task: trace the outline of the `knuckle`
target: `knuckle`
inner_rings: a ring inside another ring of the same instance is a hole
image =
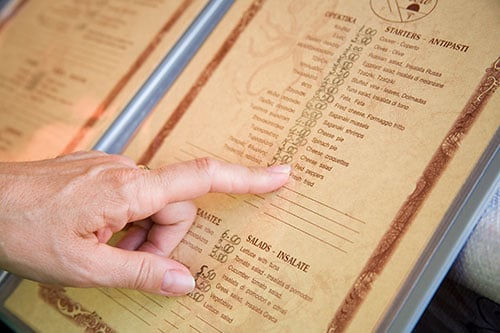
[[[108,194],[115,197],[118,202],[126,202],[128,196],[130,176],[124,172],[118,171],[106,176],[106,180],[109,190]]]
[[[132,285],[130,287],[133,289],[137,289],[141,290],[150,289],[149,287],[148,289],[148,281],[152,281],[153,269],[150,263],[146,258],[142,258],[139,263],[138,267],[137,268],[137,273],[135,279],[131,281]]]
[[[204,158],[199,158],[195,160],[196,166],[200,175],[200,178],[206,180],[202,183],[205,183],[207,187],[205,190],[207,192],[211,192],[214,180],[215,175],[219,166],[219,161],[213,159],[209,157],[202,157]]]
[[[122,164],[128,166],[136,166],[136,165],[135,161],[131,158],[127,156],[123,155],[111,154],[106,156],[111,160],[109,161],[111,161],[118,164]]]
[[[196,166],[200,171],[208,175],[209,176],[213,175],[214,170],[217,169],[218,165],[218,161],[217,161],[212,158],[208,157],[201,157],[203,158],[198,158],[195,160]]]

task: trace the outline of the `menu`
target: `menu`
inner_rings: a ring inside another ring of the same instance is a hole
[[[29,160],[47,158],[81,149],[89,149],[114,119],[152,70],[174,43],[203,5],[202,1],[116,1],[31,1],[23,0],[17,2],[0,24],[0,139],[0,159],[5,160]]]
[[[321,1],[290,0],[278,1],[244,0],[234,5],[220,24],[221,28],[206,44],[194,60],[199,66],[187,71],[176,83],[179,94],[164,98],[151,117],[151,123],[163,118],[155,135],[139,132],[124,153],[151,167],[204,156],[250,165],[292,164],[290,183],[276,192],[264,195],[209,194],[197,200],[197,219],[172,256],[189,267],[196,280],[196,290],[184,297],[164,297],[131,290],[103,288],[88,289],[60,288],[23,281],[6,301],[6,308],[36,330],[132,332],[245,332],[262,331],[285,332],[362,332],[380,329],[381,321],[405,287],[416,266],[425,259],[434,234],[450,222],[447,217],[478,161],[499,143],[500,97],[495,91],[500,81],[500,2],[494,0],[468,1],[411,0]]]

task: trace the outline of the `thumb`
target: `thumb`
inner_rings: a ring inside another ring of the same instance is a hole
[[[98,251],[99,255],[94,257],[97,264],[94,266],[92,279],[97,285],[115,288],[120,288],[135,289],[168,296],[177,296],[184,295],[192,291],[195,286],[195,281],[189,270],[185,266],[178,262],[152,253],[136,251],[130,251],[113,247],[105,244],[99,244],[103,247]]]

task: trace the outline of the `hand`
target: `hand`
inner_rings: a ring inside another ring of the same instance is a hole
[[[196,209],[190,200],[210,192],[245,193],[263,193],[277,189],[288,180],[290,168],[286,166],[266,168],[249,168],[205,158],[149,170],[139,169],[131,159],[117,155],[109,155],[96,151],[76,153],[48,160],[17,163],[0,163],[0,266],[4,269],[24,277],[45,283],[82,287],[104,286],[137,289],[164,295],[179,295],[187,293],[194,288],[194,280],[188,269],[180,263],[168,258],[194,221]],[[116,248],[107,244],[113,234],[121,230],[130,222],[134,222]]]

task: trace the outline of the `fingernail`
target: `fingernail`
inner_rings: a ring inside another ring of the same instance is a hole
[[[162,290],[168,293],[173,294],[186,294],[190,292],[194,289],[195,285],[194,279],[192,275],[184,271],[174,270],[168,270],[165,274],[163,279]]]
[[[267,171],[273,173],[280,173],[289,174],[291,170],[291,166],[288,164],[284,164],[282,165],[278,165],[272,166],[267,168]]]

